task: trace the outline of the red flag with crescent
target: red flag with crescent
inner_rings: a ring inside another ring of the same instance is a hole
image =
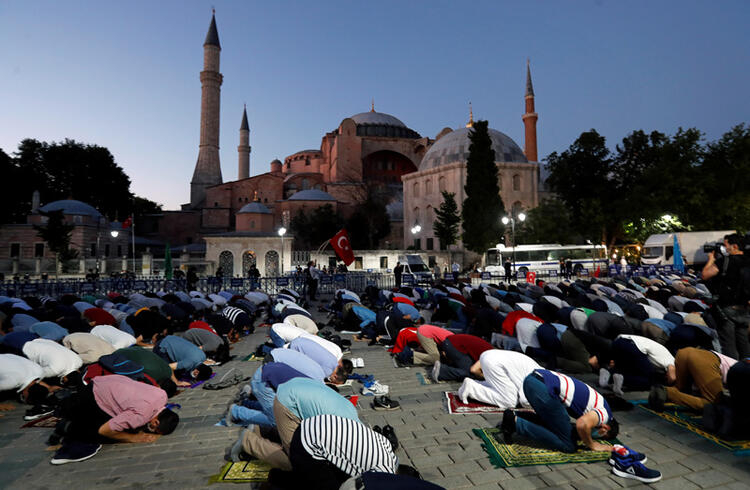
[[[354,261],[354,256],[347,231],[342,229],[328,241],[334,249],[339,258],[348,266]]]

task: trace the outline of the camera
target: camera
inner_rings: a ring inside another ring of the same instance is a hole
[[[722,242],[716,242],[718,243],[704,245],[703,248],[704,253],[709,254],[712,252],[714,253],[714,257],[717,258],[728,254],[726,248]]]

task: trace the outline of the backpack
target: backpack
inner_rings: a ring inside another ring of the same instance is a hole
[[[99,362],[103,368],[111,373],[130,377],[134,379],[140,379],[144,371],[144,367],[128,359],[124,356],[115,352],[111,354],[105,355],[100,357]]]

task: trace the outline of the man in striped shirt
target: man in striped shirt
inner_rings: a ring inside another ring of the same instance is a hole
[[[293,436],[290,446],[290,459],[298,481],[314,482],[315,488],[322,490],[337,490],[349,477],[358,476],[369,471],[395,474],[398,468],[398,459],[394,453],[388,439],[355,420],[334,415],[319,415],[303,420]]]
[[[507,441],[515,431],[520,435],[537,440],[554,449],[565,452],[575,452],[578,438],[589,448],[596,451],[612,451],[612,446],[597,442],[593,439],[614,439],[619,431],[619,425],[613,416],[608,404],[600,394],[581,381],[559,373],[543,369],[537,369],[526,377],[523,384],[523,392],[536,413],[533,421],[526,418],[516,417],[512,411],[506,410],[501,426]],[[574,427],[571,427],[570,416],[576,419]]]

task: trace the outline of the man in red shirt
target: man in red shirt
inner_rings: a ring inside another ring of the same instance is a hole
[[[441,360],[436,361],[433,367],[432,374],[432,378],[435,382],[453,380],[462,380],[467,377],[471,376],[470,371],[471,366],[477,361],[482,353],[486,351],[494,348],[491,344],[476,336],[467,334],[455,334],[445,339],[439,347],[441,354]]]
[[[432,365],[441,358],[438,347],[447,338],[454,335],[452,331],[431,325],[421,325],[417,330],[417,337],[421,347],[424,352],[413,352],[413,364]]]

